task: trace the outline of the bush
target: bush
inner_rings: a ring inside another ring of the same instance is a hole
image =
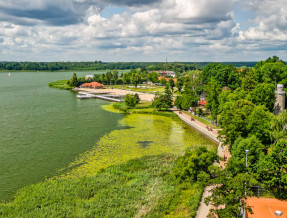
[[[135,105],[139,103],[139,96],[137,94],[133,95],[131,94],[127,94],[125,97],[124,101],[125,103],[128,107],[132,107],[137,106]]]
[[[215,161],[219,159],[219,158],[215,151],[208,151],[206,147],[202,146],[196,148],[192,150],[187,150],[184,156],[178,158],[176,162],[176,164],[173,170],[174,175],[177,179],[179,181],[186,181],[197,182],[197,181],[206,183],[209,180],[210,176],[213,172],[213,166],[212,166]]]

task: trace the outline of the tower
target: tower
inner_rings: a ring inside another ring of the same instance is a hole
[[[277,89],[275,93],[276,93],[276,99],[274,109],[274,114],[276,114],[276,115],[280,113],[282,113],[283,110],[285,110],[285,105],[286,91],[284,91],[284,85],[282,84],[278,84],[277,87]]]

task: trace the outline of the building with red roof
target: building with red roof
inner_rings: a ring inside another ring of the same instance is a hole
[[[93,82],[89,83],[85,83],[80,86],[80,88],[85,88],[96,89],[100,89],[106,87],[102,84],[97,82]]]
[[[166,80],[166,82],[168,82],[170,78],[162,77],[158,77],[158,80],[161,80],[162,78]],[[176,81],[178,80],[173,78],[174,83],[178,82]]]
[[[206,100],[201,100],[203,101],[199,102],[199,106],[201,106],[206,107],[204,106],[208,103],[207,102]]]

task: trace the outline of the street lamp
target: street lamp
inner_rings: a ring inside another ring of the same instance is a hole
[[[246,182],[245,184],[245,192],[244,207],[243,214],[243,218],[246,218],[246,194],[247,196],[246,189]],[[246,156],[246,169],[247,167],[247,155],[249,151],[250,150],[245,150]]]
[[[279,216],[280,216],[284,213],[281,211],[277,211],[274,213],[278,216],[276,217],[279,218]]]
[[[246,168],[247,166],[247,155],[249,151],[250,150],[245,150],[246,156]]]

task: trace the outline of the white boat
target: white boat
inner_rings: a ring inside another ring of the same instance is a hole
[[[77,98],[82,99],[87,99],[91,98],[91,96],[87,95],[77,95]]]
[[[8,74],[8,77],[12,76],[11,75],[10,71]]]

